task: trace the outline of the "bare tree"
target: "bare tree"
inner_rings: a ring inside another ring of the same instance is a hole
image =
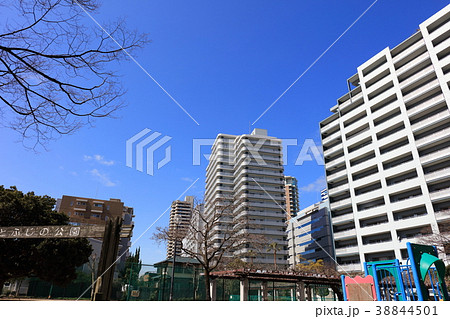
[[[450,222],[448,221],[440,224],[439,227],[439,234],[435,233],[431,233],[421,237],[419,241],[420,244],[437,246],[436,247],[439,253],[450,255]]]
[[[30,140],[34,142],[34,148],[39,145],[44,146],[48,140],[63,134],[68,134],[91,122],[95,118],[109,117],[113,112],[124,105],[122,98],[125,91],[118,80],[118,75],[110,67],[116,62],[128,59],[127,54],[147,43],[147,35],[125,29],[123,21],[103,25],[104,31],[93,23],[85,13],[93,14],[99,7],[97,0],[6,0],[0,5],[3,16],[11,16],[0,27],[0,111],[3,125],[12,128],[20,133],[23,141]]]
[[[158,242],[172,240],[180,242],[185,238],[184,245],[180,248],[183,254],[197,260],[202,266],[204,270],[205,282],[205,291],[207,300],[211,300],[210,291],[210,273],[220,267],[224,267],[226,263],[236,259],[236,256],[245,255],[248,247],[257,247],[258,243],[263,241],[263,236],[258,236],[248,232],[248,221],[238,208],[240,204],[232,199],[219,198],[212,202],[210,207],[206,207],[205,210],[200,209],[201,205],[197,205],[193,210],[191,219],[186,231],[180,232],[166,227],[164,228],[158,227],[152,238]]]

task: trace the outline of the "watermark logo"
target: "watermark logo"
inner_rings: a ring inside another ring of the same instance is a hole
[[[288,146],[301,147],[300,151],[296,154],[294,166],[301,166],[306,162],[310,161],[322,166],[325,164],[321,145],[317,145],[313,139],[305,139],[303,143],[299,143],[298,139],[281,139],[281,146],[279,143],[269,139],[260,139],[253,142],[249,140],[242,140],[239,145],[234,145],[230,143],[220,143],[216,146],[217,156],[211,159],[211,150],[216,140],[212,139],[201,138],[199,139],[193,139],[193,160],[192,164],[195,166],[201,165],[201,161],[202,157],[208,161],[219,161],[227,165],[234,165],[236,160],[244,153],[247,161],[253,161],[259,165],[266,165],[270,164],[267,160],[277,161],[279,159],[275,145],[281,148],[281,161],[284,165],[288,165]],[[206,149],[209,153],[203,153]]]
[[[163,136],[159,139],[158,139],[162,134],[156,131],[151,131],[150,129],[146,128],[126,141],[126,166],[132,168],[135,163],[135,169],[144,173],[144,161],[146,161],[146,168],[145,172],[149,175],[154,176],[154,156],[156,151],[173,138],[169,136]],[[159,169],[171,161],[171,147],[169,144],[164,150],[165,153],[164,158],[157,162],[157,169]]]

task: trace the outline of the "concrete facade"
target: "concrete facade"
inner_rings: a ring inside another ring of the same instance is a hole
[[[299,198],[297,180],[295,177],[290,176],[286,176],[284,177],[285,181],[285,192],[286,206],[287,220],[288,220],[293,217],[297,216],[299,209]]]
[[[386,48],[356,69],[357,73],[348,79],[349,92],[337,100],[337,105],[331,108],[332,115],[320,123],[321,134],[324,151],[327,184],[330,201],[337,261],[345,271],[361,271],[362,262],[396,258],[406,263],[406,241],[417,242],[420,237],[432,233],[438,234],[443,225],[450,220],[450,110],[450,5],[420,24],[418,31],[393,49]]]
[[[289,220],[287,230],[287,234],[289,254],[288,260],[291,267],[293,267],[298,263],[321,260],[328,264],[334,264],[334,246],[332,234],[329,201],[327,200],[312,205],[300,211],[297,216]]]
[[[233,212],[236,218],[246,218],[248,222],[248,228],[241,231],[252,234],[263,235],[267,244],[275,242],[279,250],[277,254],[277,265],[287,265],[287,246],[285,230],[286,224],[284,179],[282,161],[282,147],[281,140],[267,135],[267,130],[255,129],[252,134],[238,135],[219,134],[214,142],[206,174],[205,211],[206,216],[213,214],[215,201],[222,199],[233,201]],[[240,257],[243,261],[258,264],[274,264],[274,253],[261,248],[257,256],[250,256],[253,247],[244,247],[232,255]],[[221,242],[220,226],[218,226],[214,239],[215,245]],[[233,221],[222,221],[228,224]]]
[[[178,236],[184,237],[189,227],[191,220],[192,213],[194,206],[194,197],[190,196],[186,196],[184,201],[178,200],[172,202],[169,223],[169,231],[173,231],[177,233],[177,237]],[[168,259],[173,257],[175,252],[176,256],[181,256],[181,243],[177,243],[176,252],[175,249],[175,242],[173,239],[169,239],[167,246],[167,257]]]

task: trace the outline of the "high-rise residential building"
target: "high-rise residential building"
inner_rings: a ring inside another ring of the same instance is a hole
[[[63,195],[61,199],[57,199],[56,207],[56,211],[69,215],[70,223],[74,225],[103,225],[110,219],[118,217],[122,218],[122,231],[128,233],[129,237],[120,238],[118,255],[122,257],[119,263],[119,267],[124,264],[125,260],[129,255],[128,249],[131,245],[131,241],[132,231],[134,227],[134,209],[125,205],[120,199],[112,199],[106,200],[80,197]],[[101,239],[89,239],[94,248],[94,252],[98,262],[99,254],[99,247],[101,247]]]
[[[287,220],[288,220],[293,217],[297,216],[297,214],[299,210],[299,200],[297,180],[295,177],[290,176],[286,176],[284,177],[285,185],[285,192],[286,206]]]
[[[361,270],[361,262],[396,258],[407,262],[406,241],[416,242],[422,237],[430,233],[439,234],[450,219],[450,89],[450,5],[419,25],[418,31],[392,49],[386,48],[357,68],[357,73],[348,79],[349,92],[337,100],[337,105],[331,108],[332,115],[320,123],[320,128],[325,159],[326,177],[330,201],[337,262],[344,266],[344,270]]]
[[[177,236],[183,237],[185,235],[190,224],[192,213],[194,205],[194,196],[186,196],[183,201],[177,200],[172,202],[169,223],[169,231],[176,232]],[[175,240],[170,239],[167,244],[167,258],[172,258],[175,252],[176,256],[181,256],[181,242],[177,242],[175,251]]]
[[[232,200],[235,218],[246,218],[248,222],[247,229],[239,230],[247,233],[264,236],[266,244],[277,243],[277,265],[287,265],[287,245],[285,229],[286,216],[285,211],[285,192],[282,157],[282,147],[281,140],[267,135],[267,130],[255,129],[252,134],[238,135],[219,134],[214,142],[206,174],[205,211],[206,217],[214,213],[216,199]],[[250,255],[254,250],[250,245],[232,253],[245,261],[257,264],[274,264],[274,253],[265,247],[255,256]],[[220,226],[217,226],[215,245],[221,242]],[[222,221],[226,224],[233,221]]]
[[[201,237],[201,233],[194,230],[204,231],[202,232],[205,233],[204,228],[204,223],[203,219],[204,215],[204,204],[198,204],[193,208],[193,213],[191,217],[190,223],[192,231],[188,231],[182,241],[182,247],[186,249],[186,250],[195,254],[201,254],[201,246],[204,241],[203,241]],[[182,251],[181,255],[184,257],[191,257],[193,256]]]
[[[300,263],[314,262],[318,260],[322,260],[326,264],[334,266],[334,246],[332,234],[329,200],[325,200],[310,206],[300,211],[297,216],[292,218],[288,221],[287,232],[289,255],[288,261],[290,266],[294,266]]]
[[[325,187],[325,189],[321,190],[321,201],[324,201],[328,199],[328,191]]]

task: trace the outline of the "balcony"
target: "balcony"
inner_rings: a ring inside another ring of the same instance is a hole
[[[329,156],[334,153],[338,151],[343,149],[342,142],[326,150],[324,150],[324,156]]]
[[[325,145],[330,142],[334,140],[335,139],[339,138],[341,135],[340,130],[337,130],[337,131],[326,137],[322,139],[322,144]]]
[[[399,77],[401,74],[414,67],[428,59],[429,59],[429,55],[428,52],[424,52],[424,53],[415,58],[398,69],[397,68],[396,72]]]
[[[450,114],[448,110],[444,110],[444,111],[424,119],[419,122],[412,125],[411,126],[413,132],[438,122],[449,117],[450,117]]]
[[[339,215],[341,216],[332,217],[332,224],[335,225],[342,224],[346,222],[354,220],[354,214],[352,213],[347,213],[349,214]]]
[[[339,117],[335,117],[337,118],[333,120],[329,123],[324,126],[320,129],[323,134],[325,132],[332,128],[337,127],[339,124]]]
[[[403,51],[393,58],[393,63],[395,64],[399,61],[411,54],[420,48],[425,45],[423,38],[412,45],[408,48]]]
[[[342,208],[346,206],[350,206],[351,204],[351,198],[347,198],[336,202],[331,203],[331,209],[334,210],[340,208]]]
[[[335,251],[336,255],[342,256],[349,255],[354,255],[359,253],[359,249],[357,245],[353,246],[351,246],[339,248],[336,248]]]
[[[423,137],[417,140],[416,139],[416,144],[417,148],[419,148],[426,145],[439,140],[450,136],[450,127],[447,128],[440,131]]]
[[[400,83],[400,89],[402,90],[407,86],[435,72],[433,66],[434,65],[429,65],[422,70],[412,75],[411,75],[406,79]]]
[[[243,195],[238,198],[245,199],[250,198],[269,199],[280,200],[284,200],[284,196],[282,195],[271,194],[270,196],[266,194],[257,194],[247,193]]]
[[[449,157],[450,155],[450,147],[449,147],[442,149],[426,155],[421,156],[420,159],[421,163],[424,164],[425,164],[430,162],[439,160],[445,157]]]
[[[339,104],[340,111],[341,110],[342,110],[349,106],[356,101],[361,98],[362,98],[362,92],[360,92],[355,95],[351,97],[353,98],[347,100],[341,104]],[[359,88],[354,89],[355,90]],[[343,98],[345,96],[344,94]],[[347,93],[346,95],[348,95]]]
[[[430,194],[430,199],[433,201],[440,200],[448,198],[450,198],[450,188],[444,188],[446,189],[442,189],[428,193]]]
[[[339,264],[337,267],[337,271],[342,272],[361,272],[362,270],[361,264],[359,263],[352,263],[350,264]]]
[[[261,191],[262,190],[269,192],[278,192],[276,193],[284,192],[284,188],[271,187],[266,185],[260,185],[262,186],[256,185],[243,185],[237,189],[241,190],[242,189],[257,190]]]
[[[447,39],[443,41],[436,46],[435,47],[435,52],[439,53],[438,54],[445,49],[449,47],[450,47],[450,38],[447,38]]]
[[[334,239],[336,240],[340,239],[338,240],[349,238],[356,237],[356,231],[355,229],[351,229],[349,230],[337,232],[334,232]]]
[[[336,166],[344,162],[345,162],[345,158],[342,153],[342,155],[341,156],[325,164],[326,169],[328,169],[334,166]]]
[[[330,196],[331,195],[335,195],[345,191],[349,189],[349,186],[347,182],[346,184],[335,187],[328,190]]]
[[[450,209],[447,209],[445,210],[436,211],[435,213],[435,217],[438,222],[450,219]]]
[[[403,99],[406,105],[410,100],[411,100],[424,93],[431,90],[436,87],[439,86],[439,82],[438,79],[434,79],[434,80],[422,86],[403,96]]]
[[[347,177],[347,172],[344,168],[344,170],[342,170],[327,176],[327,181],[330,182],[334,182],[332,181],[343,179],[345,177]]]
[[[428,99],[414,106],[414,107],[407,110],[407,113],[409,117],[415,116],[415,115],[420,113],[444,101],[444,96],[442,93],[430,99]]]
[[[443,169],[442,169],[432,172],[425,174],[425,180],[428,182],[436,181],[442,179],[446,178],[450,176],[450,167],[448,167]]]
[[[236,178],[240,177],[241,175],[248,174],[266,175],[269,176],[280,177],[280,178],[284,176],[282,172],[278,171],[274,171],[265,169],[243,169],[241,172],[236,175]]]

